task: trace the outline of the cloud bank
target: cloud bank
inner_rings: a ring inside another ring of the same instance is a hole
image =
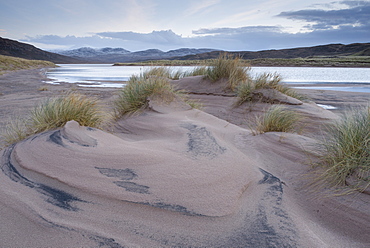
[[[150,33],[122,32],[100,32],[85,37],[48,35],[33,37],[26,37],[25,42],[35,42],[39,44],[64,46],[66,48],[75,48],[83,46],[100,47],[122,47],[128,50],[134,51],[155,48],[166,51],[183,47],[204,48],[211,48],[232,51],[248,50],[252,51],[268,49],[277,49],[304,46],[309,46],[333,43],[341,43],[346,44],[358,42],[370,42],[370,1],[339,1],[331,4],[339,4],[344,7],[337,9],[308,9],[296,11],[282,12],[275,18],[285,18],[306,23],[304,32],[292,33],[286,32],[282,26],[249,26],[234,28],[225,27],[221,28],[204,28],[192,31],[192,36],[188,37],[183,37],[170,30],[154,31]],[[210,5],[215,1],[209,1]]]

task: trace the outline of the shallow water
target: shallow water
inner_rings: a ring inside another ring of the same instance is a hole
[[[277,73],[281,75],[285,84],[302,84],[302,87],[298,86],[295,87],[303,88],[327,90],[333,90],[355,92],[370,92],[370,68],[333,68],[311,67],[253,67],[251,71],[251,75],[256,75],[264,72]],[[70,83],[75,83],[83,87],[123,87],[125,82],[133,75],[138,75],[148,68],[143,66],[113,66],[110,64],[61,64],[60,67],[51,69],[47,73],[48,78],[52,79],[51,83],[65,82]],[[188,71],[194,69],[193,65],[184,67],[172,67],[176,70]],[[330,83],[331,87],[323,86]]]

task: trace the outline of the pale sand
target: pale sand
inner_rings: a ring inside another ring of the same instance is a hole
[[[324,197],[334,191],[330,189],[315,191],[308,187],[312,169],[311,162],[316,160],[318,139],[322,134],[323,125],[337,118],[342,111],[344,104],[356,106],[367,104],[370,94],[305,90],[316,102],[338,106],[338,110],[331,111],[320,108],[314,102],[287,106],[300,112],[305,116],[300,134],[270,133],[254,136],[249,128],[249,120],[270,105],[265,103],[245,104],[235,108],[235,99],[219,85],[209,85],[198,78],[190,78],[174,83],[195,93],[191,97],[202,102],[204,106],[203,111],[192,109],[180,100],[168,105],[155,98],[150,99],[150,108],[141,115],[120,120],[110,132],[80,126],[74,122],[68,123],[64,128],[37,135],[1,151],[0,196],[0,247],[368,247],[370,243],[370,195],[358,193],[348,195]],[[74,86],[69,85],[49,86],[47,91],[38,91],[44,85],[38,70],[11,73],[0,77],[1,126],[11,118],[11,113],[24,115],[40,100],[58,94]],[[115,96],[117,89],[78,89],[98,97],[108,104]]]

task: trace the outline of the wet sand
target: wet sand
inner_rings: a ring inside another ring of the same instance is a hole
[[[203,111],[192,109],[180,100],[169,105],[156,98],[150,99],[148,110],[140,115],[119,120],[109,132],[80,126],[74,122],[69,122],[64,128],[39,134],[1,151],[0,192],[0,246],[5,247],[368,247],[370,243],[370,195],[361,193],[338,196],[333,195],[338,192],[326,186],[318,192],[307,186],[311,181],[312,162],[317,160],[318,144],[324,125],[334,120],[349,106],[366,105],[370,98],[370,94],[309,90],[298,90],[308,95],[313,102],[305,102],[299,105],[285,105],[299,112],[306,117],[299,134],[278,133],[274,132],[255,136],[250,129],[250,119],[264,111],[270,104],[261,102],[235,107],[235,98],[222,91],[217,85],[210,86],[196,77],[173,82],[180,88],[195,92],[190,97],[203,103]],[[0,77],[0,105],[1,127],[15,115],[25,116],[35,104],[49,97],[59,95],[71,89],[99,97],[108,108],[118,89],[77,88],[71,84],[51,85],[43,83],[46,79],[39,70],[13,72]],[[325,110],[314,103],[336,106],[337,110]]]

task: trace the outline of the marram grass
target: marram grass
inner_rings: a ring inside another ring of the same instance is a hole
[[[251,77],[250,72],[251,68],[242,59],[225,54],[221,54],[219,58],[210,62],[208,66],[199,67],[194,71],[195,75],[200,75],[201,72],[207,78],[213,81],[216,81],[224,78],[228,80],[227,88],[228,88],[235,92],[238,98],[237,103],[239,105],[252,100],[252,94],[254,90],[261,89],[275,89],[289,96],[302,100],[305,98],[289,87],[281,83],[282,79],[281,75],[274,73],[264,73]]]
[[[201,75],[203,76],[207,74],[207,72],[208,68],[205,66],[198,66],[193,69],[193,70],[186,72],[183,73],[183,77],[196,76],[201,76]]]
[[[35,107],[31,112],[28,118],[24,119],[25,120],[16,119],[12,122],[8,124],[2,136],[4,136],[5,146],[22,140],[32,135],[45,131],[57,128],[62,127],[69,121],[73,120],[77,121],[80,125],[92,127],[101,128],[108,119],[108,116],[102,111],[97,99],[84,95],[76,93],[69,93],[63,96],[48,99],[41,104]]]
[[[363,175],[361,179],[363,181],[362,185],[367,185],[357,188],[360,192],[370,185],[370,173],[370,106],[367,107],[359,110],[353,109],[345,113],[340,120],[337,121],[332,125],[328,127],[327,137],[323,143],[323,154],[320,166],[326,170],[319,176],[319,180],[323,180],[330,183],[335,186],[342,186],[346,184],[346,179],[353,174],[359,175]]]
[[[249,79],[249,75],[250,67],[243,63],[241,59],[232,57],[226,54],[222,54],[224,55],[220,55],[218,59],[211,62],[206,71],[205,77],[213,81],[216,81],[223,78],[228,78],[228,83],[227,87],[233,90],[241,83]]]
[[[252,93],[255,89],[255,86],[252,81],[247,81],[238,85],[236,89],[237,99],[238,97],[237,104],[238,105],[240,105],[244,103],[244,102],[248,102],[252,100]]]
[[[252,94],[254,90],[261,89],[274,89],[280,92],[289,96],[300,100],[304,100],[305,98],[304,96],[299,94],[291,88],[281,83],[282,79],[281,75],[274,73],[263,73],[258,75],[253,78],[249,78],[249,80],[243,81],[236,87],[236,91],[238,99],[237,104],[241,105],[245,102],[252,101]]]
[[[36,107],[31,113],[31,119],[30,124],[33,130],[37,133],[64,126],[68,121],[75,120],[82,126],[99,127],[104,123],[104,115],[98,104],[98,100],[88,96],[76,93],[70,93],[64,96],[49,99],[39,106]]]
[[[127,84],[120,92],[117,98],[114,103],[115,115],[117,119],[127,114],[131,114],[136,112],[146,106],[148,99],[151,95],[158,94],[170,96],[174,94],[175,90],[167,78],[159,77],[155,76],[147,77],[138,77],[134,76],[130,78]]]
[[[27,125],[25,120],[18,117],[13,117],[12,121],[8,123],[2,131],[1,134],[1,138],[2,142],[0,145],[0,149],[1,151],[1,147],[13,144],[17,142],[25,139],[31,135],[33,134],[28,130]]]
[[[294,132],[296,127],[297,122],[302,118],[296,111],[290,110],[280,105],[273,105],[260,117],[256,119],[256,128],[255,126],[256,133],[277,132]]]

